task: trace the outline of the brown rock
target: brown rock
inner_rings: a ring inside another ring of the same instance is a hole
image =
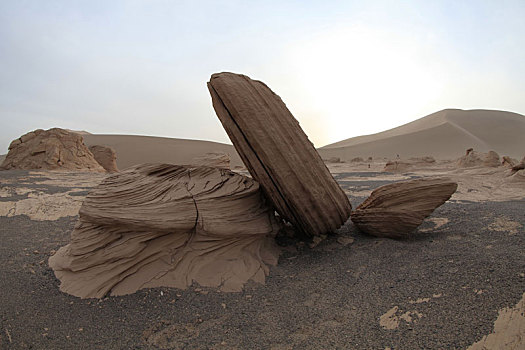
[[[46,130],[39,129],[28,133],[15,140],[10,144],[8,153],[2,164],[1,168],[6,169],[33,169],[56,170],[75,170],[105,172],[104,168],[96,161],[93,155],[85,145],[81,135],[57,128]]]
[[[251,179],[227,170],[207,167],[191,167],[163,164],[144,164],[109,176],[87,196],[80,210],[79,219],[72,234],[70,243],[57,251],[48,261],[61,283],[60,290],[82,298],[133,293],[138,289],[163,286],[185,288],[194,281],[203,286],[219,287],[224,291],[240,291],[245,282],[252,280],[263,283],[269,270],[267,264],[277,264],[278,252],[273,238],[279,229],[271,209],[265,204],[257,182]]]
[[[406,238],[438,207],[447,201],[457,189],[457,184],[449,179],[445,178],[424,178],[414,180],[394,183],[380,187],[373,191],[369,198],[367,199],[352,212],[351,219],[359,229],[373,236],[393,238]]]
[[[503,156],[501,165],[506,167],[508,168],[512,168],[518,164],[518,160],[515,159],[508,156]]]
[[[501,165],[500,157],[497,153],[493,151],[489,151],[488,153],[483,153],[475,151],[471,149],[468,149],[465,156],[462,157],[457,160],[457,165],[459,168],[474,167],[497,167]]]
[[[331,157],[326,160],[324,160],[328,163],[341,163],[341,159],[338,157]]]
[[[525,156],[521,161],[521,162],[517,164],[512,167],[512,173],[514,173],[521,170],[525,169]]]
[[[229,73],[213,74],[208,85],[214,108],[235,147],[253,178],[259,182],[264,192],[281,216],[293,224],[296,229],[310,236],[323,234],[337,230],[347,219],[351,210],[351,206],[346,196],[328,170],[316,150],[282,100],[262,82],[252,80],[246,76]]]
[[[117,166],[116,159],[116,152],[112,148],[108,146],[98,145],[94,145],[89,147],[89,149],[92,153],[95,159],[107,172],[112,173],[119,171]]]
[[[423,168],[435,164],[435,159],[431,156],[425,156],[423,157],[413,157],[408,160],[389,160],[384,167],[383,171],[388,172],[395,172],[393,173],[406,172],[419,168]]]
[[[351,158],[351,162],[364,162],[364,159],[360,157],[356,157],[352,159]]]
[[[221,152],[213,152],[211,153],[206,153],[203,155],[195,158],[191,161],[191,165],[200,166],[205,166],[221,168],[230,170],[230,157],[228,154]]]

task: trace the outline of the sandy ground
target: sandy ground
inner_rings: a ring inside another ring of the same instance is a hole
[[[501,180],[499,174],[482,174],[483,170],[456,171],[445,167],[421,170],[406,174],[382,173],[382,164],[343,164],[328,165],[350,198],[354,207],[364,200],[374,188],[391,182],[428,175],[452,175],[460,184],[459,193],[427,219],[412,239],[399,241],[369,237],[357,231],[349,221],[335,234],[311,249],[306,243],[293,241],[281,242],[284,250],[278,265],[272,269],[265,285],[249,284],[241,293],[224,293],[194,285],[186,290],[163,288],[143,290],[131,295],[100,300],[76,298],[60,292],[57,280],[47,264],[48,257],[68,242],[82,198],[101,179],[100,175],[9,171],[0,172],[0,282],[0,348],[72,349],[76,348],[131,349],[182,348],[187,349],[435,349],[496,348],[521,349],[525,335],[524,315],[525,269],[525,189]]]

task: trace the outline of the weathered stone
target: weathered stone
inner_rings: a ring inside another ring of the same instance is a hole
[[[276,264],[279,252],[273,239],[279,228],[273,212],[265,203],[257,182],[250,178],[222,169],[206,167],[194,167],[163,164],[144,164],[109,176],[88,194],[79,212],[79,219],[71,235],[71,241],[48,260],[49,264],[61,282],[60,290],[82,298],[133,293],[138,289],[163,286],[185,288],[195,282],[203,286],[218,287],[225,291],[240,291],[245,282],[252,280],[263,283],[269,271],[267,264]]]
[[[489,151],[488,153],[482,153],[475,151],[471,149],[468,149],[465,156],[463,156],[457,160],[457,165],[459,168],[472,167],[497,167],[501,165],[500,157],[497,153],[493,151]]]
[[[519,163],[518,160],[515,159],[508,156],[503,156],[501,165],[506,167],[508,168],[512,168],[518,164]]]
[[[445,178],[424,178],[408,181],[398,182],[380,187],[373,191],[369,198],[368,198],[352,212],[351,219],[359,229],[371,235],[392,238],[406,238],[438,207],[447,201],[457,189],[457,183]]]
[[[352,159],[351,158],[351,162],[364,162],[364,159],[360,157],[356,157]]]
[[[230,170],[230,158],[228,154],[221,152],[214,152],[212,153],[206,153],[202,156],[196,157],[191,161],[191,165],[200,166],[207,166],[221,168]]]
[[[325,160],[328,163],[341,163],[341,159],[338,157],[331,157]]]
[[[296,229],[310,236],[326,234],[339,228],[347,219],[351,210],[351,206],[345,194],[331,175],[318,153],[282,100],[262,82],[252,80],[246,76],[230,73],[213,74],[208,85],[214,108],[227,133],[250,173],[260,184],[265,194],[272,202],[277,212],[286,220],[292,223]]]
[[[72,170],[105,172],[104,168],[96,161],[93,155],[85,145],[81,135],[57,128],[46,130],[37,130],[28,133],[13,141],[9,147],[9,151],[0,168],[5,169],[33,169],[56,170]]]
[[[89,147],[89,149],[92,153],[95,159],[107,172],[112,173],[119,171],[117,166],[116,159],[116,153],[111,147],[100,145],[94,145]]]

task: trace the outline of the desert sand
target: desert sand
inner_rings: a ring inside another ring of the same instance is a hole
[[[215,168],[213,181],[199,171],[195,181],[190,173],[181,184],[192,198],[181,198],[169,180],[180,166],[164,165],[165,169],[140,172],[155,165],[133,168],[111,175],[98,173],[13,170],[0,171],[0,232],[4,240],[0,252],[0,275],[5,287],[0,296],[2,315],[0,346],[19,348],[162,348],[216,349],[373,348],[385,349],[454,348],[521,349],[525,337],[523,300],[525,273],[523,269],[525,238],[525,169],[498,164],[499,155],[479,144],[463,144],[448,155],[428,149],[428,126],[442,138],[453,140],[458,123],[494,150],[500,141],[485,136],[489,133],[455,121],[454,133],[450,128],[453,117],[424,118],[409,128],[385,133],[418,149],[424,149],[425,154],[404,154],[387,159],[379,150],[385,139],[379,138],[352,162],[344,162],[350,152],[330,156],[342,159],[316,165],[328,171],[354,208],[360,206],[378,187],[407,180],[456,187],[439,202],[445,201],[405,240],[368,236],[348,219],[337,231],[318,240],[295,234],[285,228],[276,233],[271,219],[254,238],[257,249],[238,249],[245,266],[232,288],[223,288],[224,277],[203,276],[198,269],[223,259],[232,262],[228,244],[222,245],[228,226],[242,223],[239,233],[255,232],[249,220],[269,220],[271,210],[261,208],[255,173],[249,178],[239,162],[238,174]],[[119,169],[143,162],[165,161],[186,164],[206,153],[227,152],[235,165],[231,146],[201,141],[160,139],[146,137],[83,134],[87,141],[115,149]],[[162,241],[181,226],[189,262],[202,256],[200,248],[189,243],[204,244],[206,252],[217,256],[189,266],[186,280],[165,281],[179,248]],[[67,282],[83,274],[111,279],[110,283],[88,284],[78,289],[86,281]],[[228,208],[245,195],[250,205],[241,203],[242,221]],[[199,222],[199,208],[204,208],[212,223],[209,227]],[[271,182],[288,186],[287,178],[271,172]],[[517,151],[506,147],[498,152],[521,160]],[[274,235],[281,252],[277,266],[278,251],[266,244]],[[97,300],[75,298],[106,295],[114,287],[113,296]],[[121,272],[138,279],[120,285]],[[165,218],[177,221],[182,211],[188,220],[172,225]],[[204,270],[221,272],[222,262]],[[121,271],[110,268],[114,262],[123,263]],[[413,135],[421,132],[426,136],[418,142]],[[310,182],[307,190],[315,192],[316,182]],[[386,166],[389,159],[404,166]],[[230,186],[222,177],[226,174],[234,182]],[[262,216],[253,215],[251,207],[257,207]],[[154,266],[154,280],[146,272]],[[345,144],[337,151],[354,146]],[[118,163],[122,153],[125,165]],[[110,269],[100,276],[96,271]],[[177,209],[163,214],[168,207]]]

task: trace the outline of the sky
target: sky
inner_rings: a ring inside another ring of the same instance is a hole
[[[58,127],[102,134],[131,134],[207,140],[230,143],[213,109],[206,84],[212,73],[225,71],[240,73],[264,82],[282,98],[316,147],[356,136],[384,131],[446,108],[507,110],[525,115],[525,1],[400,1],[228,1],[148,1],[0,0],[0,154],[5,154],[10,141],[34,129]]]

